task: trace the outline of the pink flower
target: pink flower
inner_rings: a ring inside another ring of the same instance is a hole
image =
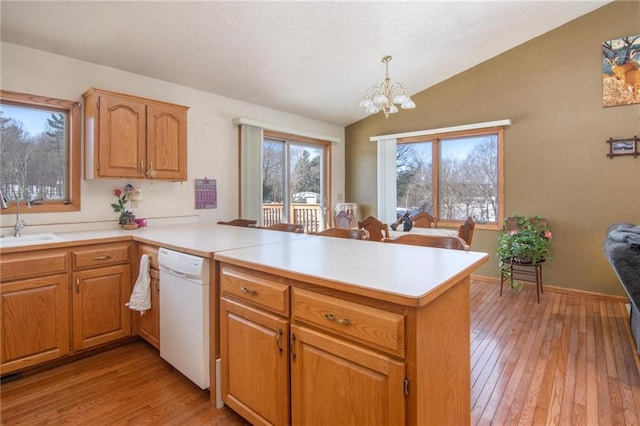
[[[552,232],[549,230],[547,230],[546,232],[545,230],[544,237],[550,240],[551,238],[552,240]]]
[[[509,230],[509,235],[514,235],[518,232],[515,230],[511,230],[510,232]]]
[[[115,189],[113,192],[114,195],[118,197],[120,196],[122,192],[121,189]]]

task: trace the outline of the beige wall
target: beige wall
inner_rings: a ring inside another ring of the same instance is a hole
[[[117,227],[118,214],[113,212],[109,205],[116,200],[111,191],[128,183],[143,189],[143,199],[134,211],[138,217],[154,218],[171,222],[174,218],[187,217],[207,223],[238,217],[238,143],[237,128],[232,123],[233,117],[242,117],[295,130],[344,139],[344,128],[315,120],[298,116],[124,71],[3,42],[1,46],[1,89],[65,99],[81,101],[81,96],[90,86],[189,106],[188,119],[188,181],[183,183],[113,179],[81,180],[82,207],[80,212],[68,213],[31,214],[23,208],[24,219],[28,226],[23,233],[64,230],[69,231],[110,227]],[[217,179],[218,209],[195,209],[194,179]],[[338,196],[344,195],[344,142],[332,145],[332,205],[339,201]],[[9,233],[15,221],[15,215],[4,214],[0,217],[1,233]]]
[[[544,268],[545,284],[613,294],[625,294],[602,252],[602,243],[606,227],[620,220],[640,224],[640,157],[607,158],[607,139],[640,136],[640,105],[602,108],[602,60],[601,45],[603,41],[640,33],[640,1],[612,3],[415,95],[416,109],[401,112],[385,121],[382,113],[351,125],[346,128],[346,201],[359,203],[362,216],[376,215],[376,146],[368,137],[379,135],[511,118],[513,124],[505,130],[505,214],[541,214],[549,219],[554,230],[553,261]],[[495,254],[497,231],[476,230],[472,250],[488,252],[491,257],[489,263],[477,271],[478,275],[499,277]]]

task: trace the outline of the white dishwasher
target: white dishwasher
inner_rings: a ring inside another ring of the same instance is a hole
[[[210,386],[209,353],[209,282],[210,260],[160,247],[158,254],[158,262],[160,274],[160,356],[201,388],[206,389]]]

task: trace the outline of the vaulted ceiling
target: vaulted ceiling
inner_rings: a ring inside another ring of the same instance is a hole
[[[418,92],[597,8],[610,1],[517,1],[317,2],[295,1],[272,2],[197,1],[13,1],[1,0],[1,40],[171,82],[232,98],[343,126],[365,117],[357,105],[367,88],[384,80],[384,66],[380,61],[385,54],[393,56],[388,68],[392,82],[399,81],[412,93]]]

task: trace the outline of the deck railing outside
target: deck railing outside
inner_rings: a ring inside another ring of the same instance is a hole
[[[296,224],[303,224],[305,232],[316,232],[321,230],[321,208],[319,204],[295,203],[291,203],[289,211],[289,222]],[[274,224],[283,222],[283,204],[270,203],[262,205],[263,217],[263,226],[269,226]]]

